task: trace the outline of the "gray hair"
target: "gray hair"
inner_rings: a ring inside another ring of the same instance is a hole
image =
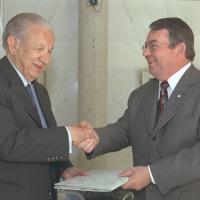
[[[3,46],[6,52],[8,49],[7,38],[12,35],[13,36],[14,36],[21,41],[26,38],[26,32],[28,27],[33,24],[39,25],[43,26],[47,28],[53,33],[53,30],[51,26],[47,21],[46,19],[45,19],[41,16],[37,14],[31,13],[22,13],[15,16],[8,21],[5,27],[2,38],[3,44]]]

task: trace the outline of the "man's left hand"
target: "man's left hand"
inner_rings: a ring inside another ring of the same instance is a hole
[[[72,177],[79,176],[86,176],[89,174],[87,172],[79,168],[75,167],[71,167],[67,168],[62,174],[61,177],[65,179],[63,180],[65,180]]]
[[[138,166],[126,170],[120,173],[119,176],[125,177],[129,177],[129,180],[121,187],[124,189],[131,189],[140,190],[144,188],[145,187],[150,184],[151,180],[148,168],[147,166]]]

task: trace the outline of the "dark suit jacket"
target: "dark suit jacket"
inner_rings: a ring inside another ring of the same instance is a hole
[[[158,97],[158,80],[153,79],[139,88],[132,92],[129,98],[128,107],[123,116],[115,123],[111,124],[104,128],[96,129],[100,137],[100,143],[90,156],[94,157],[98,155],[113,151],[117,151],[128,146],[132,146],[133,157],[135,166],[141,165],[143,166],[150,165],[151,171],[157,185],[150,184],[147,188],[135,193],[135,200],[198,200],[200,195],[200,72],[192,65],[186,72],[180,80],[168,101],[163,113],[156,124],[156,109]]]
[[[0,61],[0,195],[2,200],[46,200],[52,198],[53,193],[53,184],[66,167],[72,166],[71,162],[68,159],[68,139],[65,127],[57,127],[51,108],[51,106],[48,94],[45,88],[35,80],[34,84],[40,105],[48,125],[48,128],[44,129],[41,126],[40,120],[36,110],[33,106],[30,98],[20,78],[13,67],[8,61],[7,57],[2,58]]]

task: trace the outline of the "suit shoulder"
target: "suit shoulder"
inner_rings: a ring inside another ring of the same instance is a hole
[[[149,80],[149,81],[142,85],[137,88],[133,91],[132,92],[131,94],[136,95],[142,94],[146,91],[147,91],[152,88],[153,88],[158,85],[158,80],[157,80],[153,78]]]
[[[132,91],[129,97],[129,101],[134,98],[134,99],[137,98],[141,99],[142,98],[150,91],[154,91],[158,85],[158,80],[157,80],[153,78],[149,80],[149,81],[135,89],[135,90]]]

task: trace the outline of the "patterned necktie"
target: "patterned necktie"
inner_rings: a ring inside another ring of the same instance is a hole
[[[169,86],[168,82],[166,81],[162,81],[160,85],[160,97],[158,101],[157,112],[157,114],[158,118],[159,118],[164,110],[165,105],[168,99],[168,94],[167,89]]]
[[[41,108],[39,104],[39,102],[37,98],[33,84],[31,84],[29,83],[26,87],[28,91],[29,96],[31,97],[32,103],[37,110],[40,118],[41,123],[43,128],[47,128],[47,124],[43,114]]]

